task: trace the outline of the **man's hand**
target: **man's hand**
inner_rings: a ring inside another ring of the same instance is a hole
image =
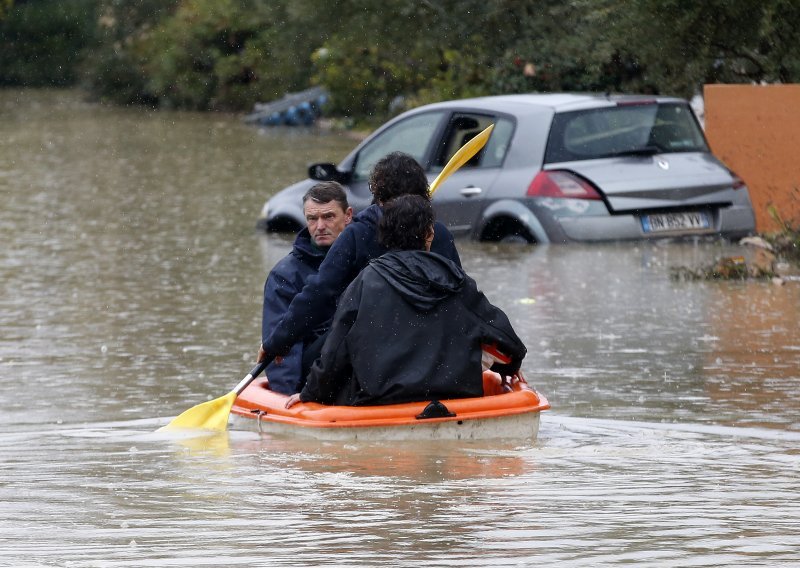
[[[287,401],[284,407],[288,409],[300,402],[302,402],[300,398],[300,393],[296,393],[292,395],[291,395]]]
[[[266,351],[264,350],[263,344],[259,346],[256,362],[259,363],[266,357]],[[283,360],[283,356],[276,356],[273,360],[276,364],[281,364]]]

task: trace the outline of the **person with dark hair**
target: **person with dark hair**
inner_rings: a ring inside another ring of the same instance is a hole
[[[404,195],[418,195],[429,199],[429,184],[422,168],[414,158],[401,152],[394,152],[387,155],[375,164],[370,174],[369,181],[369,186],[373,196],[373,203],[385,203],[397,196]]]
[[[434,215],[430,202],[422,196],[402,195],[384,204],[379,230],[380,241],[390,251],[371,261],[354,280],[342,295],[320,357],[312,366],[305,387],[286,402],[287,409],[299,402],[347,405],[374,405],[483,396],[484,344],[511,358],[506,364],[495,359],[491,370],[510,376],[518,371],[527,351],[503,311],[489,303],[474,281],[456,263],[430,250],[434,235]]]
[[[428,239],[431,235],[431,229],[434,223],[435,217],[431,204],[423,199],[411,195],[399,197],[388,203],[384,208],[384,215],[378,226],[378,239],[389,251],[396,250],[405,250],[418,251],[424,249],[429,250]]]
[[[415,195],[430,201],[428,182],[423,169],[412,156],[399,152],[394,152],[379,160],[374,166],[370,176],[370,188],[373,194],[373,204],[355,216],[353,221],[336,240],[320,266],[318,274],[309,278],[301,292],[295,296],[282,319],[263,340],[257,361],[282,356],[298,341],[332,317],[339,297],[371,259],[377,258],[388,250],[377,240],[377,226],[383,214],[383,204],[400,195]],[[452,235],[441,222],[434,222],[431,250],[448,259],[460,268],[460,260]],[[324,342],[323,335],[313,345],[307,345],[306,352],[310,358],[319,353]]]
[[[274,266],[265,281],[262,320],[262,340],[266,339],[286,313],[292,300],[303,288],[309,278],[317,273],[322,262],[331,246],[352,219],[353,212],[348,203],[347,196],[342,186],[335,182],[321,182],[311,187],[303,197],[303,208],[306,225],[297,235],[291,252]],[[328,330],[331,321],[320,322],[292,345],[285,356],[270,363],[265,370],[272,390],[284,394],[292,394],[301,389],[313,358],[308,357],[304,360],[305,346],[311,344]]]

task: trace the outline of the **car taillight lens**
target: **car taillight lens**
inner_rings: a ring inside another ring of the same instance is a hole
[[[601,197],[595,188],[588,182],[568,172],[564,171],[553,170],[551,171],[540,171],[531,183],[527,191],[527,196],[532,197],[543,197],[601,200]]]

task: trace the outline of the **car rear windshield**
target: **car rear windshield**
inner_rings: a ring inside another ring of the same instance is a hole
[[[546,163],[594,159],[618,156],[679,152],[707,152],[708,148],[701,130],[688,105],[672,103],[622,104],[617,106],[555,114],[549,137],[545,158]]]

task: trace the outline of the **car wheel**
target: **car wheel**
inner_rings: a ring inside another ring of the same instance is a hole
[[[532,244],[536,242],[525,227],[516,219],[509,217],[499,217],[494,219],[485,226],[480,237],[480,241],[525,244]]]
[[[500,243],[523,244],[530,244],[531,242],[529,239],[522,235],[518,234],[509,234],[502,237],[499,241]]]

